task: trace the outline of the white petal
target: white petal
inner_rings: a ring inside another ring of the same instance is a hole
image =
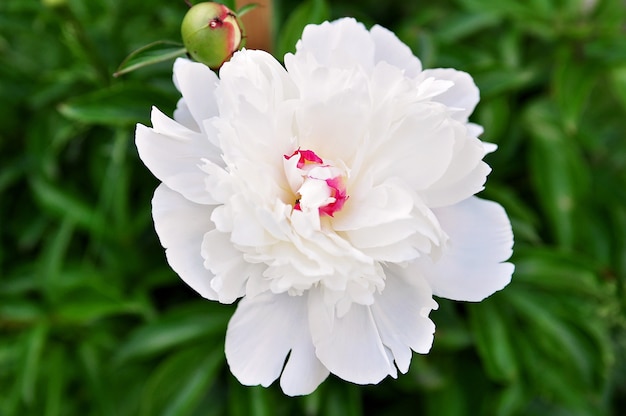
[[[435,295],[455,300],[472,301],[480,301],[506,286],[510,282],[514,267],[511,263],[503,263],[512,255],[513,237],[510,222],[503,208],[494,202],[472,197],[451,207],[433,209],[442,227],[449,236],[448,244],[440,259],[434,263],[429,258],[417,259],[418,267],[430,284]]]
[[[310,54],[314,56],[319,65],[345,69],[360,66],[366,69],[372,69],[374,62],[374,44],[367,30],[363,25],[352,18],[344,18],[331,22],[325,22],[320,25],[307,25],[304,29],[301,40],[297,42],[295,56]]]
[[[328,371],[324,369],[314,356],[306,315],[306,297],[298,297],[285,294],[275,295],[268,291],[253,298],[245,298],[241,300],[228,326],[225,346],[226,358],[232,372],[242,384],[268,386],[281,375],[287,354],[292,351],[286,366],[281,385],[285,393],[292,395],[307,394],[314,390],[328,375]]]
[[[483,126],[473,123],[469,122],[471,123],[467,123],[468,134],[475,137],[478,137],[484,133],[484,129]],[[497,147],[497,145],[488,143],[484,143],[486,144],[485,148],[487,154],[488,153],[495,151]]]
[[[153,129],[139,124],[136,129],[135,142],[141,159],[155,176],[170,188],[178,192],[191,201],[202,204],[216,203],[207,190],[205,183],[207,176],[200,168],[203,158],[209,160],[218,160],[218,151],[208,140],[205,135],[190,130],[167,117],[156,108],[152,108],[152,115]]]
[[[453,205],[481,191],[491,170],[482,160],[487,150],[493,149],[473,136],[457,136],[455,141],[453,155],[449,166],[444,175],[427,189],[421,190],[419,194],[429,207],[436,207]]]
[[[240,99],[245,101],[261,112],[273,111],[276,104],[295,97],[297,92],[285,68],[269,53],[259,50],[243,50],[236,53],[229,62],[225,63],[220,71],[220,83],[217,93],[220,99],[220,116],[224,117],[224,110],[237,109]]]
[[[297,90],[291,78],[283,66],[268,53],[257,50],[244,50],[235,54],[232,59],[223,66],[220,72],[221,79],[216,94],[219,98],[220,106],[220,118],[207,121],[219,130],[221,149],[230,161],[237,163],[244,159],[249,163],[262,167],[267,172],[262,176],[269,177],[274,182],[284,176],[282,166],[274,162],[282,159],[284,154],[291,154],[295,149],[293,142],[294,133],[292,120],[296,105]]]
[[[491,172],[491,168],[484,162],[480,161],[473,170],[456,182],[440,187],[436,184],[430,189],[420,192],[420,194],[427,206],[433,208],[450,206],[460,202],[483,190],[487,175]]]
[[[375,44],[375,62],[384,61],[403,70],[405,75],[412,78],[419,74],[422,69],[421,63],[419,59],[415,57],[409,47],[400,41],[394,33],[378,25],[374,25],[370,31],[371,37]]]
[[[307,319],[304,319],[294,327],[291,335],[293,342],[293,346],[287,362],[281,376],[280,383],[282,389],[288,396],[304,395],[312,393],[329,375],[329,371],[319,360],[315,354],[315,349],[313,345]],[[300,299],[301,303],[304,305],[304,299]]]
[[[204,261],[201,254],[203,236],[213,228],[210,218],[212,207],[191,202],[162,183],[156,190],[152,202],[154,224],[162,245],[165,249],[168,262],[172,268],[181,278],[186,283],[204,297],[211,300],[217,300],[217,295],[210,285],[213,274],[202,265]]]
[[[310,179],[305,181],[301,187],[296,192],[301,195],[300,202],[303,211],[316,210],[323,206],[324,206],[335,201],[335,198],[331,197],[331,190],[324,180]]]
[[[367,133],[367,124],[363,122],[369,115],[369,99],[363,83],[359,86],[351,87],[337,81],[331,74],[321,82],[312,84],[308,87],[316,89],[310,93],[317,95],[310,97],[306,97],[301,100],[295,112],[294,126],[297,132],[297,145],[303,149],[314,150],[323,160],[342,161],[349,165],[357,154],[356,149],[360,148],[362,139]],[[355,82],[356,75],[348,82]]]
[[[178,58],[174,64],[174,83],[182,95],[187,108],[198,126],[203,129],[203,121],[218,115],[218,108],[214,93],[219,80],[216,74],[205,65],[182,58]]]
[[[201,130],[190,112],[186,103],[184,99],[180,98],[174,111],[173,116],[176,121],[182,125],[195,132],[201,132]]]
[[[204,235],[202,246],[202,255],[205,260],[204,266],[216,276],[211,282],[211,287],[217,292],[219,301],[223,303],[231,303],[245,294],[246,281],[251,277],[259,277],[263,272],[263,267],[259,265],[249,263],[244,260],[243,253],[236,249],[231,242],[229,238],[229,234],[220,232],[217,230],[212,230]]]
[[[448,167],[452,158],[455,139],[459,134],[465,134],[459,123],[449,118],[444,107],[438,104],[425,103],[414,107],[417,111],[398,122],[385,141],[376,150],[372,152],[369,167],[377,178],[393,177],[397,176],[401,178],[414,189],[425,189],[441,177]]]
[[[345,380],[359,384],[376,384],[388,375],[396,376],[397,372],[384,347],[373,316],[369,306],[353,304],[348,312],[341,318],[335,316],[333,307],[326,304],[320,291],[312,290],[309,294],[309,322],[317,357],[332,373]]]
[[[455,113],[453,117],[462,122],[466,122],[469,116],[473,111],[479,101],[479,91],[470,75],[464,72],[453,69],[443,68],[438,69],[428,69],[423,71],[421,75],[425,79],[432,77],[441,80],[447,80],[452,81],[454,85],[443,93],[433,98],[434,101],[440,102],[452,108],[460,109]]]
[[[407,373],[413,351],[424,354],[429,352],[432,344],[435,328],[433,323],[428,317],[429,312],[439,306],[432,298],[432,292],[426,281],[413,269],[394,267],[386,270],[387,278],[384,290],[375,296],[375,302],[371,307],[374,318],[384,344],[392,353],[399,370],[403,373]]]
[[[390,180],[373,188],[364,183],[360,189],[348,189],[350,198],[332,221],[333,229],[339,231],[357,230],[364,227],[369,227],[410,218],[414,205],[413,197],[410,192],[395,181]]]

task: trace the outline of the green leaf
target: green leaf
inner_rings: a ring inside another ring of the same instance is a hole
[[[74,324],[87,324],[97,320],[111,316],[124,314],[131,315],[142,315],[145,309],[144,305],[134,302],[111,298],[92,293],[88,294],[84,294],[79,297],[74,294],[67,300],[63,301],[57,313],[59,318],[67,322]]]
[[[224,361],[223,347],[213,344],[200,344],[178,351],[167,358],[154,370],[146,381],[142,397],[141,410],[140,414],[148,416],[157,414],[174,415],[190,415],[202,397],[208,387],[214,380],[221,365]]]
[[[579,260],[576,261],[569,256],[547,249],[532,249],[525,248],[516,250],[514,262],[516,266],[515,275],[516,282],[522,282],[533,286],[534,290],[541,289],[558,292],[562,295],[569,294],[594,297],[600,299],[605,296],[589,264],[586,264]]]
[[[105,372],[102,365],[102,359],[98,355],[97,347],[86,340],[80,344],[77,351],[74,352],[81,366],[83,376],[82,378],[90,388],[91,398],[93,402],[103,414],[114,414],[113,409],[114,405],[109,399],[110,393],[107,389],[107,380],[104,376]]]
[[[261,386],[254,386],[247,389],[249,393],[250,410],[250,415],[255,416],[272,416],[275,407],[272,402],[270,393],[271,392]]]
[[[25,357],[21,373],[21,392],[23,400],[29,404],[33,403],[36,398],[36,384],[40,371],[40,366],[45,344],[48,336],[49,328],[46,323],[41,323],[31,329],[26,340],[24,353]]]
[[[496,414],[500,416],[513,416],[521,414],[521,409],[527,404],[523,389],[520,383],[516,383],[507,387],[499,394],[494,402],[495,406],[495,410],[493,414]]]
[[[325,0],[307,0],[299,5],[291,14],[282,28],[278,37],[277,48],[277,56],[281,57],[290,52],[294,52],[296,43],[301,38],[304,27],[308,24],[315,23],[320,23],[329,19],[330,15],[329,6]]]
[[[82,123],[93,124],[99,124],[129,127],[139,122],[148,123],[151,106],[166,108],[174,101],[172,96],[159,89],[149,85],[125,84],[117,84],[112,87],[97,91],[65,101],[57,108],[65,117]]]
[[[113,76],[118,77],[122,75],[150,65],[162,62],[182,56],[186,55],[186,49],[179,43],[161,40],[146,45],[134,51],[126,57],[117,69]]]
[[[589,101],[589,97],[596,82],[596,71],[592,64],[582,61],[573,59],[567,55],[560,59],[554,71],[554,78],[553,83],[556,100],[563,115],[563,123],[566,131],[572,133],[577,131],[582,120],[581,117],[582,113]]]
[[[489,72],[476,74],[475,79],[476,83],[480,89],[481,96],[488,97],[525,88],[537,81],[538,73],[535,68],[529,67],[525,67],[520,69],[504,69],[500,68]]]
[[[492,13],[469,13],[465,12],[446,19],[445,24],[440,29],[436,31],[436,37],[443,42],[450,43],[457,42],[463,38],[496,25],[500,22],[498,16]]]
[[[248,3],[239,8],[236,13],[237,17],[240,18],[249,12],[255,9],[260,6],[258,3]]]
[[[0,304],[0,320],[8,324],[9,323],[13,324],[17,323],[32,322],[44,316],[45,312],[41,305],[32,300],[17,298],[3,298],[3,300]]]
[[[613,69],[610,74],[610,80],[612,85],[612,89],[614,93],[618,99],[624,110],[626,111],[626,66],[622,66]]]
[[[218,369],[220,368],[224,361],[223,351],[219,348],[213,348],[194,368],[188,376],[178,384],[179,388],[169,402],[167,406],[163,411],[163,416],[178,416],[192,413],[198,403],[205,394],[208,387],[214,380]]]
[[[58,185],[42,179],[35,179],[31,183],[33,193],[41,205],[46,210],[98,235],[106,235],[110,230],[106,224],[106,220],[98,211],[94,209],[82,198],[66,189],[62,188]]]
[[[492,299],[480,303],[469,307],[470,313],[470,322],[475,338],[477,348],[489,376],[495,380],[511,382],[518,377],[518,365],[516,355],[513,347],[511,335],[509,331],[510,325],[509,321],[505,320],[506,313],[499,304]]]
[[[323,410],[321,414],[329,416],[357,416],[363,414],[363,410],[361,404],[361,396],[359,388],[357,386],[345,383],[340,383],[342,384],[328,386],[323,390],[324,396]]]
[[[65,393],[67,385],[67,358],[63,348],[55,345],[49,352],[46,361],[46,376],[45,415],[50,416],[61,415],[64,408],[64,401],[66,397]]]
[[[221,340],[224,335],[227,323],[233,311],[223,305],[192,305],[171,312],[163,316],[159,320],[138,328],[120,348],[115,358],[115,362],[122,363],[132,360],[147,358],[171,349],[193,340],[217,334]]]
[[[542,345],[546,352],[550,354],[555,361],[559,361],[563,365],[573,366],[578,377],[588,383],[590,380],[591,364],[587,359],[587,355],[583,345],[579,343],[571,327],[554,312],[560,306],[556,303],[551,301],[549,296],[529,292],[517,291],[509,291],[507,298],[511,304],[524,320],[532,324],[526,335],[535,339],[538,345]]]
[[[574,246],[575,236],[575,212],[580,196],[586,192],[589,181],[587,174],[588,170],[579,154],[576,146],[563,130],[558,112],[550,101],[542,101],[529,107],[524,116],[525,124],[532,137],[530,153],[530,167],[535,191],[547,216],[555,238],[561,247],[565,249],[570,249]]]

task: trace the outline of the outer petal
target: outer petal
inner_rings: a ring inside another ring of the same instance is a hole
[[[450,206],[452,206],[466,199],[483,190],[487,175],[491,172],[491,168],[484,162],[480,161],[472,171],[456,182],[443,186],[436,184],[430,189],[420,193],[427,205],[432,208]]]
[[[494,202],[472,197],[453,206],[433,210],[449,237],[448,246],[438,261],[434,263],[428,258],[419,258],[415,264],[427,279],[435,295],[455,300],[472,301],[480,301],[506,286],[510,281],[514,268],[512,263],[502,263],[512,255],[513,237],[510,222],[503,208]]]
[[[221,82],[216,92],[220,105],[220,117],[207,122],[219,131],[220,146],[226,160],[230,163],[238,165],[238,176],[249,182],[266,184],[257,192],[267,195],[266,190],[273,196],[284,180],[283,155],[294,152],[293,112],[297,103],[295,99],[298,92],[290,76],[277,60],[266,52],[255,50],[242,50],[234,55],[220,70]],[[254,177],[245,177],[247,173],[252,173]]]
[[[475,137],[469,136],[461,139],[457,137],[451,162],[444,175],[428,188],[419,191],[420,195],[428,206],[433,208],[453,205],[470,197],[484,189],[484,185],[491,168],[482,160],[488,150],[493,150],[493,146],[486,145]]]
[[[329,370],[319,361],[315,354],[315,349],[312,343],[311,336],[307,319],[305,318],[293,329],[292,338],[294,343],[291,353],[283,371],[280,381],[281,389],[288,395],[293,396],[310,394],[318,387],[320,383],[326,379],[329,374]],[[302,307],[306,307],[304,299],[300,299]]]
[[[360,384],[376,384],[388,375],[396,376],[397,371],[384,346],[370,307],[357,304],[352,304],[349,311],[341,318],[337,318],[333,307],[325,304],[321,291],[312,290],[309,295],[309,323],[317,356],[322,363],[334,374],[345,380]]]
[[[262,113],[275,113],[277,105],[282,105],[284,101],[297,97],[297,91],[289,75],[283,66],[269,53],[259,50],[243,50],[235,53],[231,60],[225,63],[220,71],[220,84],[216,91],[220,101],[220,117],[229,116],[239,108],[241,101],[245,101]]]
[[[197,126],[203,130],[203,121],[218,115],[218,108],[214,93],[219,81],[218,76],[205,65],[182,58],[178,58],[174,64],[174,83],[182,95],[189,113],[193,116]]]
[[[398,368],[403,374],[408,371],[412,354],[411,350],[424,354],[429,352],[433,341],[435,326],[428,316],[431,310],[435,309],[439,306],[432,298],[432,292],[426,281],[420,276],[414,273],[414,269],[404,269],[397,266],[386,270],[387,278],[385,288],[382,293],[378,294],[374,303],[371,308],[373,315],[384,345],[391,350]]]
[[[212,229],[213,225],[210,219],[212,208],[205,205],[200,205],[189,201],[163,184],[156,189],[152,202],[152,209],[155,228],[162,245],[165,249],[168,262],[174,271],[192,288],[204,297],[213,300],[217,300],[217,293],[210,287],[210,282],[213,277],[212,273],[203,266],[204,261],[201,255],[201,247],[204,234]]]
[[[301,39],[296,46],[296,56],[312,54],[320,66],[348,69],[358,65],[368,70],[374,67],[374,44],[367,30],[363,25],[352,18],[343,18],[332,22],[325,22],[320,25],[307,25],[304,30]]]
[[[375,62],[384,61],[403,70],[405,75],[412,78],[416,76],[421,72],[422,68],[420,60],[414,56],[409,47],[400,41],[394,33],[378,25],[374,25],[370,31],[371,37],[375,44]]]
[[[432,99],[440,102],[450,107],[459,109],[459,112],[455,113],[454,118],[465,123],[479,101],[479,91],[471,76],[464,72],[453,69],[443,69],[428,69],[423,71],[420,77],[424,79],[431,77],[440,80],[447,80],[451,81],[455,84],[446,91]]]
[[[203,134],[192,131],[167,117],[157,109],[153,107],[152,114],[153,129],[139,124],[136,129],[135,142],[141,159],[155,176],[170,188],[178,192],[191,201],[202,204],[210,204],[215,203],[206,188],[205,182],[207,175],[199,167],[203,158],[214,161],[218,161],[218,149],[211,144]]]
[[[242,384],[269,386],[281,373],[287,355],[292,351],[285,368],[281,385],[285,393],[292,395],[307,394],[313,391],[327,376],[328,372],[314,356],[306,316],[306,297],[290,296],[286,294],[275,295],[269,291],[252,298],[246,297],[240,301],[239,305],[228,326],[225,348],[226,357],[232,372]]]

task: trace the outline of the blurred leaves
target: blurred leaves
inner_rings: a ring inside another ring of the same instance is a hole
[[[187,8],[183,2],[91,1],[4,0],[0,5],[0,194],[0,415],[154,415],[290,415],[428,414],[449,415],[606,415],[626,412],[626,44],[626,7],[621,0],[570,0],[446,0],[442,2],[285,0],[275,3],[276,57],[293,50],[304,25],[346,15],[391,28],[421,58],[425,67],[454,67],[472,73],[483,97],[472,119],[485,127],[484,139],[500,147],[486,159],[493,168],[484,196],[502,203],[511,217],[516,239],[515,256],[516,272],[509,287],[478,305],[440,300],[440,309],[431,314],[438,328],[431,354],[414,356],[409,373],[375,386],[355,386],[330,377],[312,396],[286,399],[275,384],[269,388],[243,387],[228,373],[223,352],[224,332],[234,307],[203,301],[170,271],[151,223],[150,199],[157,182],[137,158],[133,142],[134,124],[148,123],[151,105],[171,114],[179,97],[171,81],[171,63],[158,62],[117,79],[112,75],[129,52],[158,39],[179,40],[179,24]],[[123,64],[126,69],[180,53],[160,43]]]
[[[151,88],[144,85],[130,85],[118,84],[118,85],[98,91],[73,98],[59,105],[59,112],[67,118],[86,124],[102,124],[114,126],[119,125],[126,126],[149,120],[149,109],[153,106],[167,106],[169,95],[155,88]]]
[[[512,414],[526,413],[530,404],[529,398],[546,413],[553,414],[559,411],[575,411],[581,414],[596,414],[604,405],[604,392],[608,383],[607,372],[613,363],[614,357],[610,347],[610,321],[606,320],[608,311],[604,309],[606,299],[611,297],[611,291],[599,283],[589,265],[546,249],[519,249],[515,255],[516,274],[510,289],[494,295],[492,299],[472,307],[470,315],[473,332],[476,336],[478,350],[491,378],[513,386],[523,387],[526,398]]]

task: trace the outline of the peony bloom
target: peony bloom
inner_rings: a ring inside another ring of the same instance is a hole
[[[179,58],[174,65],[174,81],[182,96],[172,120],[154,107],[151,128],[138,124],[135,137],[140,157],[161,183],[152,200],[155,227],[171,266],[185,282],[205,298],[229,304],[241,299],[227,329],[225,351],[230,370],[243,384],[267,386],[280,377],[281,388],[288,395],[310,394],[330,373],[353,383],[368,384],[408,371],[412,352],[427,353],[432,345],[435,327],[428,314],[438,307],[432,295],[463,301],[479,301],[509,284],[514,266],[505,262],[512,253],[513,236],[508,218],[501,205],[474,197],[483,187],[490,169],[481,159],[496,147],[479,141],[480,127],[467,121],[480,97],[469,74],[450,69],[423,70],[419,60],[389,31],[376,25],[370,30],[350,18],[306,27],[295,54],[285,55],[285,68],[269,54],[256,50],[242,50],[223,66],[218,77],[204,65]]]

